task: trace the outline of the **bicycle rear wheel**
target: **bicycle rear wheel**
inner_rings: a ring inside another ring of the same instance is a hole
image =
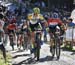
[[[50,51],[52,55],[52,60],[54,58],[55,52],[55,39],[52,40],[51,38],[51,43],[52,45],[50,47]]]
[[[52,58],[54,58],[55,52],[55,46],[50,47],[53,48],[51,50]]]
[[[40,49],[38,47],[36,50],[37,61],[39,61],[40,53]]]

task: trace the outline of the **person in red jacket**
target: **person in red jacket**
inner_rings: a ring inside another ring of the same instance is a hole
[[[11,47],[12,45],[12,50],[14,50],[14,43],[15,45],[14,41],[16,40],[16,36],[15,32],[16,28],[16,24],[14,22],[13,24],[9,24],[7,27],[9,37],[10,43]]]

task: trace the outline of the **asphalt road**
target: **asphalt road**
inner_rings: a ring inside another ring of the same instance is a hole
[[[31,55],[29,50],[25,51],[17,51],[19,50],[11,51],[12,58],[13,56],[12,63],[14,65],[75,65],[75,52],[68,51],[64,50],[61,50],[61,55],[59,60],[56,60],[56,55],[52,61],[51,58],[51,53],[49,51],[49,45],[47,44],[43,44],[41,47],[40,60],[37,62],[30,58],[33,56]]]

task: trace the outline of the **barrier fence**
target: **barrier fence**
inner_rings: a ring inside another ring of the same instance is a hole
[[[72,45],[75,45],[75,26],[70,26],[72,27],[68,27],[65,33],[64,38],[65,42],[71,42]]]

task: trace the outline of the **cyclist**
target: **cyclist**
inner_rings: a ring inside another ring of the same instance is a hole
[[[34,48],[36,46],[35,39],[35,32],[36,30],[34,29],[38,28],[36,29],[40,28],[41,29],[43,24],[43,26],[47,26],[44,24],[47,24],[45,19],[44,19],[43,15],[40,14],[40,9],[38,7],[34,7],[36,8],[33,8],[33,13],[32,14],[28,14],[29,25],[31,32],[31,41],[33,45],[34,43]],[[41,26],[41,24],[42,24],[42,25]]]
[[[8,36],[9,34],[10,46],[11,44],[13,51],[14,49],[13,47],[15,43],[13,42],[16,40],[16,36],[15,32],[16,28],[16,24],[11,22],[12,23],[9,23],[8,27],[7,25]]]
[[[50,37],[52,32],[55,36],[54,32],[55,34],[56,28],[58,25],[61,31],[61,34],[59,35],[63,35],[65,31],[65,27],[62,21],[61,21],[57,12],[53,12],[51,16],[52,17],[48,19],[48,22]],[[51,40],[50,52],[52,52],[52,50],[53,40],[51,39]]]
[[[23,24],[21,29],[23,38],[24,40],[23,41],[23,45],[24,49],[28,49],[29,44],[30,40],[30,32],[28,28],[28,24],[26,19]]]
[[[3,41],[4,43],[4,33],[1,29],[0,31],[0,49],[3,53],[3,57],[4,57],[6,63],[6,50],[5,49]]]
[[[2,20],[4,16],[1,14],[0,15],[0,49],[3,53],[3,57],[4,57],[6,63],[6,51],[4,45],[4,33],[3,29],[4,25],[4,21]]]

